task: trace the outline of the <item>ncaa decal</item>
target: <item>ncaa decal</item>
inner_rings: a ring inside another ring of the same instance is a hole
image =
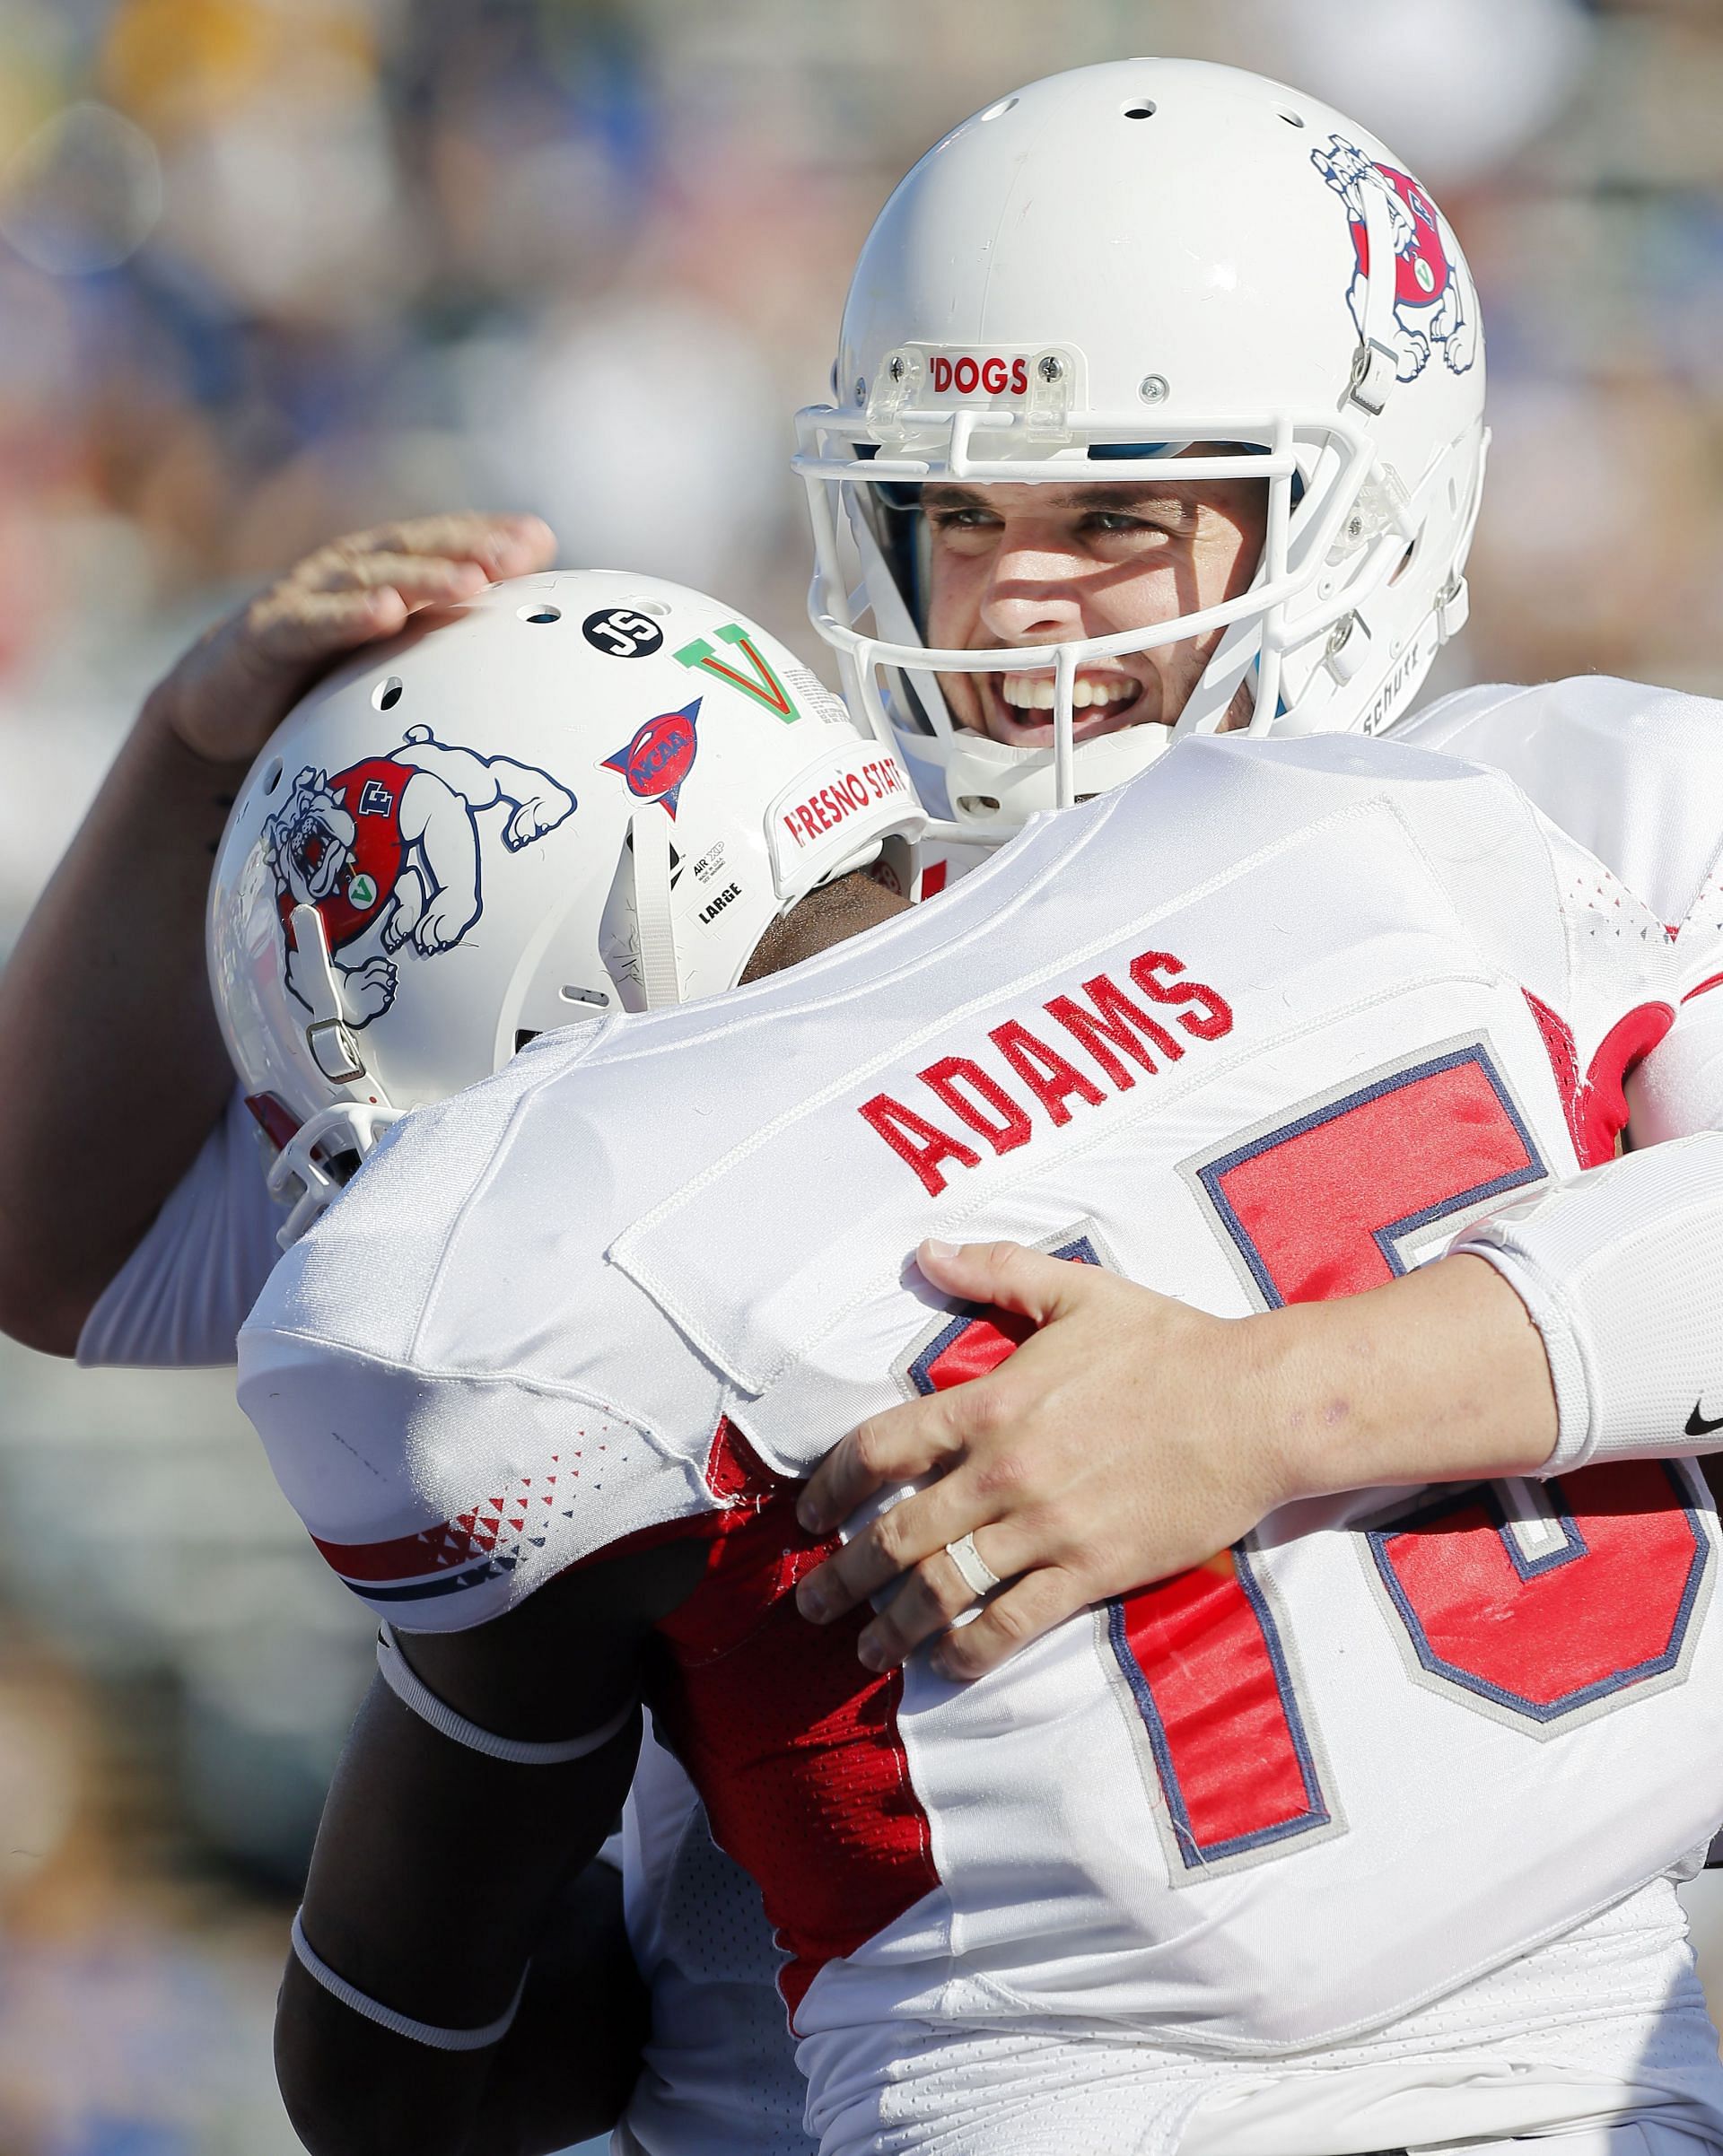
[[[1469,310],[1460,272],[1447,252],[1437,208],[1417,182],[1401,170],[1370,161],[1357,145],[1335,133],[1326,146],[1312,150],[1311,160],[1347,209],[1357,266],[1346,299],[1361,341],[1365,336],[1365,293],[1369,267],[1364,190],[1372,188],[1386,198],[1396,259],[1394,305],[1398,380],[1409,381],[1421,373],[1436,346],[1454,373],[1469,371],[1476,357],[1475,308]]]
[[[389,1008],[397,986],[397,968],[389,957],[408,947],[428,957],[458,946],[482,912],[479,814],[500,805],[511,810],[499,834],[506,850],[518,852],[562,824],[578,807],[574,795],[538,768],[439,742],[420,725],[407,729],[400,746],[334,773],[309,766],[300,771],[286,802],[264,825],[263,843],[286,947],[286,986],[303,1008],[319,1015],[325,999],[306,969],[319,961],[298,949],[292,918],[296,907],[310,907],[319,917],[347,1026],[361,1027]],[[338,955],[365,942],[376,931],[370,954],[344,964]]]
[[[793,723],[799,715],[778,675],[760,652],[748,630],[733,622],[721,627],[714,633],[719,640],[737,651],[749,670],[746,674],[726,661],[705,639],[696,639],[673,654],[680,665],[708,672],[747,694],[786,723]]]
[[[673,821],[676,816],[680,790],[693,768],[699,749],[695,727],[702,700],[697,696],[676,711],[660,714],[642,724],[628,743],[602,761],[602,767],[620,772],[631,794],[640,800],[660,802]]]

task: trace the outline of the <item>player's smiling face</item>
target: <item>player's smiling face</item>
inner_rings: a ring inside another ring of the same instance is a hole
[[[1159,476],[1144,483],[930,484],[922,498],[931,539],[928,644],[972,650],[1001,645],[1026,649],[1154,625],[1230,598],[1246,589],[1255,570],[1266,522],[1266,485],[1248,480],[1184,484]],[[1082,666],[1076,678],[1074,734],[1079,740],[1141,723],[1174,724],[1220,639],[1216,633]],[[1002,670],[940,676],[955,722],[1014,747],[1042,747],[1052,741],[1053,673]],[[1237,719],[1248,717],[1247,696]]]

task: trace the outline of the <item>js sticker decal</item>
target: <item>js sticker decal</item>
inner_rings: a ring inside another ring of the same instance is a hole
[[[624,606],[591,614],[581,624],[584,639],[597,650],[611,657],[634,659],[653,655],[663,643],[663,630],[650,616]]]

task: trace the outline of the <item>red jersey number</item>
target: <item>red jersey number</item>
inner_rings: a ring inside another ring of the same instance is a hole
[[[1528,1536],[1510,1524],[1500,1488],[1476,1485],[1364,1532],[1391,1619],[1425,1679],[1540,1737],[1680,1674],[1711,1545],[1676,1471],[1662,1462],[1617,1462],[1587,1469],[1548,1486],[1553,1514]],[[1404,1271],[1407,1240],[1544,1180],[1549,1170],[1482,1042],[1413,1064],[1339,1099],[1318,1102],[1200,1165],[1195,1175],[1217,1225],[1269,1306],[1362,1291]],[[1274,1857],[1301,1837],[1330,1829],[1336,1813],[1300,1703],[1290,1645],[1246,1546],[1117,1600],[1104,1612],[1109,1646],[1140,1715],[1176,1851],[1187,1872]],[[1022,1338],[1021,1322],[979,1314],[954,1319],[908,1368],[917,1390],[931,1392],[994,1366]],[[1054,1254],[1096,1262],[1093,1248],[1080,1242]]]

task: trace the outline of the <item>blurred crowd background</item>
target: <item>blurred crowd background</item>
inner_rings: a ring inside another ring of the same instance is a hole
[[[1384,135],[1444,203],[1472,257],[1485,307],[1495,438],[1468,641],[1437,685],[1605,668],[1723,694],[1723,8],[1705,0],[876,0],[851,7],[748,0],[0,0],[0,953],[14,933],[144,689],[178,646],[255,582],[322,537],[396,515],[463,504],[538,510],[558,528],[565,561],[636,566],[714,586],[823,663],[801,615],[808,549],[788,460],[792,409],[824,394],[847,266],[895,179],[948,126],[1021,80],[1092,59],[1168,50],[1263,68],[1330,99]],[[0,2156],[262,2156],[293,2146],[272,2091],[267,2030],[285,1928],[325,1779],[369,1663],[370,1624],[324,1574],[269,1484],[219,1372],[182,1378],[81,1375],[0,1343]]]

